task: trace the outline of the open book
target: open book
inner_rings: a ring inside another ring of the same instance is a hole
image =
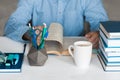
[[[49,28],[48,32],[49,34],[47,39],[46,40],[46,46],[45,46],[48,54],[55,54],[60,55],[63,50],[63,29],[61,25],[57,23],[52,23]]]
[[[69,55],[69,53],[67,49],[69,45],[73,44],[75,41],[82,40],[88,40],[86,38],[74,37],[63,37],[63,28],[61,24],[57,23],[52,23],[49,27],[48,31],[49,33],[47,40],[46,38],[45,46],[48,54],[64,55]]]

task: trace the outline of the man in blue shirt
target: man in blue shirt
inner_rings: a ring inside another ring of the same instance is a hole
[[[62,24],[64,31],[64,36],[78,36],[82,35],[82,32],[84,28],[84,17],[82,16],[85,16],[85,20],[89,22],[90,24],[90,32],[85,35],[86,38],[94,44],[94,48],[98,46],[99,36],[98,32],[99,23],[100,21],[104,21],[108,20],[107,14],[106,13],[103,7],[101,0],[19,0],[18,6],[15,12],[11,15],[6,24],[5,29],[5,36],[6,36],[14,40],[22,42],[25,42],[27,39],[26,35],[25,35],[29,28],[27,25],[30,20],[32,20],[32,26],[38,26],[44,24],[42,23],[46,23],[48,27],[51,23],[56,22]]]

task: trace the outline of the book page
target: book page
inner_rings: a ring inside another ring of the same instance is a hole
[[[58,23],[52,23],[49,28],[48,30],[49,34],[47,40],[46,38],[45,47],[48,55],[49,54],[64,55],[69,55],[68,50],[67,49],[69,45],[71,45],[76,41],[83,40],[87,40],[84,36],[83,38],[79,37],[64,37],[63,39],[63,27]]]
[[[63,28],[61,24],[57,23],[52,23],[49,28],[48,31],[49,34],[47,39],[45,40],[50,41],[57,41],[61,44],[63,45]]]
[[[63,42],[63,29],[62,25],[61,25],[58,23],[52,23],[49,28],[48,31],[49,34],[47,39],[46,40],[46,48],[48,55],[50,53],[51,54],[55,54],[60,55],[62,50]]]

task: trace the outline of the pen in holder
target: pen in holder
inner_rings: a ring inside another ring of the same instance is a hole
[[[45,47],[45,38],[47,38],[48,34],[46,25],[44,22],[43,26],[35,27],[31,27],[30,30],[30,34],[32,38],[32,47],[31,47],[29,52],[27,56],[28,58],[29,64],[32,66],[43,66],[46,61],[48,58],[48,57]]]

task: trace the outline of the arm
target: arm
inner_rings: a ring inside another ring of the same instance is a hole
[[[93,48],[98,48],[99,44],[99,34],[98,29],[100,24],[98,23],[101,21],[107,21],[108,19],[108,17],[104,8],[103,7],[101,0],[86,0],[84,10],[85,10],[84,13],[86,20],[87,21],[90,23],[90,31],[92,32],[87,33],[85,36],[87,39],[93,43]]]
[[[31,20],[33,5],[33,1],[35,0],[29,0],[31,1],[27,0],[19,0],[18,6],[16,10],[9,18],[5,26],[4,33],[4,35],[16,41],[24,42],[26,41],[22,39],[23,35],[28,31],[29,27],[28,28],[27,23]]]
[[[99,22],[103,21],[107,21],[108,19],[107,13],[106,12],[101,1],[102,0],[85,0],[84,8],[84,12],[85,20],[90,23],[90,31],[97,31],[99,27]]]

